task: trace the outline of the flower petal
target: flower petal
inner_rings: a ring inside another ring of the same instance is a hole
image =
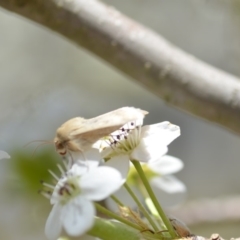
[[[55,204],[52,209],[47,220],[45,227],[45,233],[48,239],[51,240],[55,240],[60,235],[62,226],[60,217],[62,208],[63,207],[59,204]]]
[[[156,177],[152,178],[150,181],[150,183],[156,187],[161,189],[168,193],[170,193],[185,192],[186,190],[186,188],[184,184],[179,180],[175,177],[171,175],[166,175],[168,176]]]
[[[10,155],[4,151],[0,150],[0,160],[3,159],[9,159],[10,157]]]
[[[180,128],[176,125],[169,123],[171,122],[166,121],[165,122],[157,123],[158,124],[149,125],[142,127],[142,138],[151,137],[158,136],[158,141],[159,145],[163,144],[164,145],[168,145],[179,136],[180,136]]]
[[[89,230],[93,225],[94,223],[95,209],[93,203],[88,200],[82,197],[78,197],[64,206],[63,211],[62,209],[61,219],[63,223],[64,228],[67,233],[72,236],[78,236],[83,234]]]
[[[123,183],[123,180],[121,175],[120,172],[113,168],[105,166],[101,166],[99,167],[94,169],[90,169],[88,173],[84,174],[80,179],[81,193],[85,197],[90,200],[98,201],[103,199],[107,197],[120,188]]]
[[[165,175],[175,173],[179,171],[183,168],[183,162],[179,159],[172,156],[166,155],[164,156],[162,156],[158,161],[150,162],[148,165],[149,168],[153,171],[162,175]]]
[[[130,163],[129,164],[129,159],[128,155],[119,155],[114,157],[113,157],[108,161],[104,163],[104,167],[105,166],[111,167],[116,169],[120,172],[122,176],[123,182],[125,182],[128,175]]]
[[[155,161],[156,160],[163,156],[163,155],[167,153],[168,149],[166,146],[166,145],[157,144],[154,142],[153,141],[152,145],[147,143],[147,145],[145,139],[142,139],[139,144],[133,151],[131,154],[130,159],[135,160],[137,160],[143,162]]]
[[[70,157],[73,158],[74,162],[78,162],[84,164],[85,164],[87,161],[89,165],[97,167],[98,166],[101,159],[101,156],[98,150],[94,148],[92,148],[87,151],[84,151],[84,153],[80,152],[71,152],[71,153]]]
[[[67,176],[80,176],[86,174],[89,170],[88,166],[88,162],[84,162],[86,163],[77,163],[73,164],[70,170],[68,171]]]

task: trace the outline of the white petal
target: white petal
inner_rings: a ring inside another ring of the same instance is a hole
[[[182,192],[186,191],[186,188],[184,184],[175,177],[171,175],[166,175],[168,176],[156,177],[155,177],[150,180],[151,184],[158,188],[159,188],[167,192],[168,193],[173,193]]]
[[[91,149],[86,152],[84,152],[84,154],[86,158],[88,166],[91,165],[91,167],[97,167],[102,159],[101,155],[98,149]]]
[[[109,144],[107,144],[108,146],[105,146],[101,152],[101,156],[102,158],[106,158],[112,154],[113,153],[113,149],[110,147],[109,146]]]
[[[92,148],[87,151],[84,151],[84,153],[80,152],[71,152],[71,157],[73,158],[74,162],[79,162],[83,164],[85,164],[87,162],[92,165],[96,167],[97,166],[98,166],[101,159],[101,154],[100,156],[99,150]]]
[[[129,171],[129,159],[128,155],[119,155],[112,158],[103,165],[106,166],[112,167],[116,169],[120,172],[122,176],[123,182],[125,182]]]
[[[10,157],[10,155],[9,154],[5,152],[0,150],[0,160],[3,159],[9,159]]]
[[[145,162],[154,161],[160,158],[165,154],[167,153],[168,149],[166,146],[167,145],[159,145],[153,142],[153,144],[147,144],[146,146],[146,141],[143,139],[142,139],[139,144],[133,151],[131,154],[130,158],[134,160],[139,160],[137,161]]]
[[[89,230],[93,225],[94,223],[95,209],[93,203],[88,200],[82,197],[79,197],[65,205],[62,211],[61,219],[63,223],[64,228],[67,233],[72,236],[78,236],[83,234]]]
[[[175,173],[179,171],[183,168],[183,162],[179,159],[172,156],[166,155],[162,157],[157,161],[148,163],[148,167],[153,171],[162,175],[165,175]]]
[[[175,139],[179,136],[180,136],[180,128],[177,126],[166,121],[164,122],[159,123],[152,125],[144,126],[142,129],[142,138],[157,136],[156,135],[159,137],[158,142],[159,144],[168,145]]]
[[[62,226],[60,217],[62,208],[62,206],[58,204],[55,204],[52,209],[47,220],[45,227],[45,233],[48,239],[51,240],[55,240],[60,235]]]
[[[68,176],[80,176],[86,174],[89,170],[87,163],[88,162],[82,163],[78,162],[78,163],[73,164],[71,168],[68,172]]]
[[[91,200],[97,201],[102,200],[107,197],[120,188],[123,183],[123,180],[121,175],[120,172],[113,168],[105,166],[100,166],[100,167],[93,169],[89,170],[89,172],[85,174],[80,178],[81,194],[88,199]]]
[[[86,164],[88,168],[93,168],[98,167],[102,160],[91,159],[87,159],[89,160],[86,160],[85,164]]]

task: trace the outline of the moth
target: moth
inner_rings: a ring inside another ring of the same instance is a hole
[[[57,129],[56,133],[56,137],[54,138],[54,142],[56,150],[60,155],[65,155],[68,151],[77,152],[83,152],[89,149],[95,142],[104,137],[109,135],[113,132],[119,129],[124,125],[129,122],[134,121],[139,119],[143,119],[148,112],[137,108],[131,107],[123,107],[104,114],[90,119],[86,119],[79,117],[73,118],[69,120],[64,123]]]

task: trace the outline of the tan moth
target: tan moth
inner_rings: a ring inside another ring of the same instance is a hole
[[[104,137],[119,129],[124,125],[129,122],[144,118],[144,116],[149,113],[143,110],[132,107],[123,107],[104,114],[90,119],[86,119],[79,117],[73,118],[67,121],[63,124],[57,129],[56,136],[54,142],[56,149],[59,154],[64,155],[69,151],[76,152],[82,152],[88,150],[95,142]]]

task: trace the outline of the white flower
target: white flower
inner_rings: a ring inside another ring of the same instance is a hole
[[[172,156],[166,155],[165,155],[158,161],[147,163],[141,163],[141,165],[145,175],[149,181],[152,186],[158,189],[160,189],[170,194],[187,191],[186,190],[186,188],[184,184],[175,177],[170,175],[179,171],[183,168],[183,162],[179,159]],[[141,189],[141,179],[133,165],[131,165],[130,171],[127,179],[128,183],[140,189]]]
[[[183,162],[179,159],[169,155],[165,155],[158,161],[147,163],[141,163],[142,169],[150,184],[153,189],[156,196],[164,207],[171,206],[178,204],[182,202],[186,195],[186,186],[178,179],[171,174],[173,174],[179,171],[183,168]],[[147,202],[148,207],[149,205],[148,197],[146,198],[144,187],[142,183],[141,179],[134,166],[130,163],[130,170],[128,174],[127,182],[132,189],[139,198],[142,199],[142,196]],[[135,207],[135,203],[129,196],[125,194],[126,192],[121,189],[115,194],[118,198],[124,199],[124,201],[128,206]],[[107,203],[110,208],[116,210],[115,205],[117,205],[110,200],[108,200]],[[117,166],[114,158],[115,167],[121,171],[125,168],[118,162]],[[107,164],[111,163],[110,160]]]
[[[81,166],[78,164],[74,164],[64,177],[59,180],[54,190],[50,202],[54,205],[47,220],[45,228],[45,232],[48,238],[55,240],[60,235],[62,226],[68,234],[72,236],[77,236],[82,235],[91,228],[94,222],[95,208],[92,201],[99,201],[104,199],[120,188],[122,184],[122,179],[120,173],[116,170],[112,168],[103,166],[101,167],[93,167],[90,165]]]
[[[180,129],[178,126],[174,125],[167,121],[151,125],[142,126],[134,126],[133,123],[126,125],[121,129],[110,136],[111,137],[102,141],[101,149],[103,158],[108,159],[105,165],[115,167],[122,173],[123,178],[126,178],[129,167],[129,159],[147,163],[148,162],[152,162],[160,160],[162,156],[166,154],[168,150],[168,145],[175,139],[180,135]]]
[[[179,171],[183,168],[183,162],[179,159],[172,156],[166,155],[162,157],[159,161],[146,164],[144,165],[147,165],[148,171],[151,171],[149,179],[151,185],[163,190],[164,191],[170,194],[179,192],[183,192],[187,190],[184,184],[179,180],[175,177],[170,175]]]
[[[173,174],[179,171],[183,168],[183,162],[179,159],[168,155],[164,155],[159,161],[151,163],[143,164],[147,166],[145,169],[145,173],[148,177],[150,183],[157,197],[161,202],[162,206],[168,207],[176,205],[182,202],[186,196],[186,186],[178,179],[171,174]],[[144,199],[149,207],[148,199]],[[143,168],[144,170],[144,165]]]
[[[1,150],[0,151],[0,160],[3,159],[9,159],[10,158],[9,154]]]

